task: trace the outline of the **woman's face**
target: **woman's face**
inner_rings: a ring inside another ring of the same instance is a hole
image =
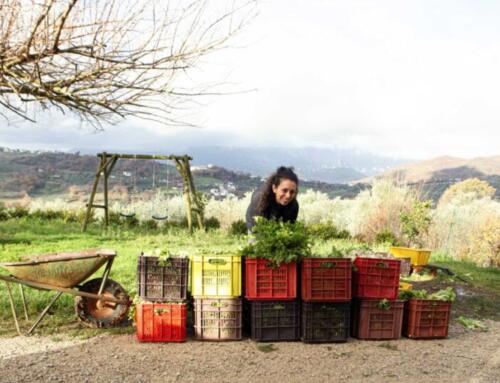
[[[272,185],[272,189],[275,194],[276,202],[281,205],[284,206],[288,205],[291,201],[293,201],[296,196],[297,192],[297,185],[295,182],[288,179],[282,179],[278,186]]]

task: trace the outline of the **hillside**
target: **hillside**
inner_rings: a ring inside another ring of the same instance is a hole
[[[27,197],[33,198],[57,195],[63,195],[70,200],[85,201],[88,197],[98,163],[98,156],[55,152],[33,152],[0,148],[0,200],[17,200]],[[375,177],[389,177],[418,187],[427,198],[437,200],[447,187],[466,178],[475,177],[486,180],[497,189],[497,197],[500,197],[500,156],[475,158],[471,160],[449,157],[442,157],[398,167]],[[119,159],[109,180],[109,192],[121,195],[168,188],[172,192],[178,193],[183,184],[174,165],[144,160],[127,160]],[[193,165],[193,175],[197,189],[216,198],[223,198],[229,195],[240,197],[259,186],[263,181],[262,177],[243,172],[234,171],[220,166],[208,165]],[[301,189],[312,189],[326,193],[331,197],[353,198],[375,178],[365,178],[353,184],[330,183],[319,181],[306,181],[302,176]],[[334,171],[342,172],[342,168],[338,168]],[[318,167],[317,172],[323,171]]]
[[[364,178],[358,181],[362,184],[369,183],[378,178],[390,178],[402,183],[406,183],[421,187],[424,194],[430,198],[437,199],[444,191],[448,186],[466,179],[475,177],[486,181],[497,189],[496,196],[500,199],[500,156],[480,157],[469,159],[465,159],[447,156],[443,156],[428,160],[412,163],[405,165],[399,166],[391,170],[369,178]]]
[[[84,200],[88,197],[98,163],[98,156],[53,152],[32,152],[0,148],[0,200],[17,200],[27,196],[32,198],[64,194],[71,200]],[[157,162],[141,160],[127,160],[119,159],[109,180],[110,193],[138,193],[159,188],[181,189],[182,181],[173,165]],[[230,194],[240,197],[259,186],[263,181],[260,177],[215,166],[193,166],[193,175],[197,189],[216,198],[222,198]],[[305,181],[301,183],[301,188],[306,189],[310,188],[327,193],[331,196],[353,197],[366,186],[362,185],[330,184],[325,182]]]

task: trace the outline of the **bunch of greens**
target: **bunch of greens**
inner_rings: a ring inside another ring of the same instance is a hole
[[[454,301],[456,298],[456,294],[452,287],[448,287],[445,289],[443,289],[429,295],[427,299],[433,300]]]
[[[389,300],[387,299],[383,299],[379,301],[377,307],[382,310],[386,310],[386,311],[391,309],[391,304]]]
[[[414,290],[400,291],[398,297],[399,299],[408,300],[412,298],[419,299],[435,300],[448,301],[454,301],[456,298],[456,294],[451,286],[446,288],[430,294],[425,290]]]
[[[269,220],[260,217],[256,219],[256,224],[253,228],[253,233],[255,241],[242,249],[242,255],[251,258],[262,258],[267,259],[278,266],[282,263],[289,263],[311,255],[311,240],[304,224],[300,222],[293,223],[274,220]]]
[[[334,246],[332,246],[330,253],[327,257],[330,258],[343,258],[344,256],[344,254],[338,249]]]
[[[462,316],[457,317],[457,322],[462,325],[468,329],[473,330],[477,329],[481,331],[488,331],[488,328],[481,321],[466,317]]]

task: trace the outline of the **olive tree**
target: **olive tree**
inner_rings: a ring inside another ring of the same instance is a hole
[[[172,124],[180,123],[175,112],[196,95],[206,94],[212,90],[201,85],[187,87],[178,79],[189,74],[192,69],[200,65],[200,59],[215,51],[228,46],[228,41],[243,28],[255,14],[254,2],[185,0],[0,0],[0,113],[8,121],[17,116],[24,120],[35,121],[38,110],[53,107],[64,113],[73,113],[82,120],[90,122],[96,129],[102,129],[102,123],[113,123],[125,117],[132,116]]]

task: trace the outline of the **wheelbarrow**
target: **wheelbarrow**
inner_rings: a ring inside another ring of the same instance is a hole
[[[128,295],[121,285],[108,278],[116,253],[112,250],[86,250],[78,252],[49,254],[35,257],[26,261],[2,263],[0,265],[9,272],[10,276],[0,275],[0,280],[5,281],[17,332],[22,335],[19,325],[10,283],[19,283],[25,318],[29,320],[23,286],[42,290],[57,291],[26,334],[30,335],[62,294],[67,293],[75,296],[75,310],[78,317],[83,323],[91,327],[110,327],[118,324],[126,318],[130,302]],[[102,277],[90,280],[81,285],[79,284],[86,280],[105,264]]]

